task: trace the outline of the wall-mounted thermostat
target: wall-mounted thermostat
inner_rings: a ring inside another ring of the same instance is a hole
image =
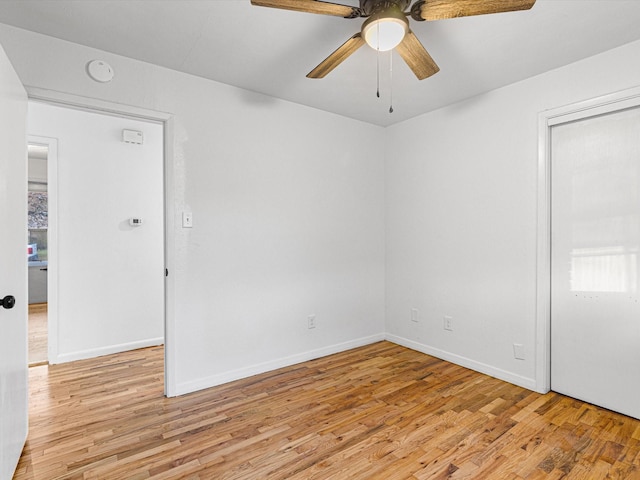
[[[143,132],[131,130],[123,129],[122,134],[122,138],[123,142],[128,143],[142,145],[143,143]]]
[[[129,220],[129,224],[132,226],[139,226],[143,224],[143,219],[141,218],[130,218]]]

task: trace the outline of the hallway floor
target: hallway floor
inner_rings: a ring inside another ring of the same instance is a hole
[[[48,315],[46,302],[39,304],[33,304],[29,305],[28,335],[29,353],[28,357],[30,366],[38,365],[47,363],[48,359],[47,351],[48,347],[47,324]]]

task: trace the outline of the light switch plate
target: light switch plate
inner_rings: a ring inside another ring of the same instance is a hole
[[[182,217],[182,227],[185,228],[192,228],[193,226],[193,214],[190,212],[183,212]]]

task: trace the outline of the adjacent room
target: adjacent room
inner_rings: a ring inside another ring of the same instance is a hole
[[[0,272],[0,365],[0,479],[136,478],[273,479],[381,478],[640,479],[640,282],[640,61],[640,2],[633,0],[340,0],[187,0],[5,0],[0,3],[0,108],[3,133],[0,188],[3,228],[0,244],[9,255]],[[30,335],[41,353],[26,349]]]

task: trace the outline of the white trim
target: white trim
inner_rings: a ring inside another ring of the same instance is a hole
[[[543,112],[547,120],[547,125],[551,126],[591,117],[638,106],[638,100],[640,96],[640,87],[635,87],[630,89],[590,99]]]
[[[379,334],[321,348],[249,366],[196,380],[178,384],[174,396],[186,394],[241,379],[308,361],[360,347],[385,340],[385,333],[379,333]]]
[[[58,351],[58,274],[59,270],[58,263],[58,149],[58,140],[55,138],[32,135],[27,135],[27,144],[47,145],[47,195],[48,223],[47,234],[48,250],[47,255],[48,259],[47,270],[47,360],[57,359]]]
[[[551,246],[550,231],[550,140],[548,119],[544,113],[539,115],[538,175],[537,182],[537,210],[536,295],[535,355],[535,390],[542,393],[547,393],[550,389],[550,288],[550,250]]]
[[[58,104],[74,108],[100,112],[110,114],[121,115],[153,121],[160,122],[164,122],[168,120],[172,117],[171,113],[150,110],[114,102],[100,100],[93,98],[70,94],[63,92],[25,85],[29,100],[34,100]]]
[[[120,353],[136,349],[144,348],[161,345],[164,343],[164,339],[161,337],[150,339],[103,347],[58,355],[56,362],[49,362],[52,363],[65,363],[80,360],[88,359],[111,354]]]
[[[514,374],[510,372],[455,354],[401,337],[391,334],[387,334],[385,339],[391,342],[449,362],[490,376],[530,390],[535,390],[536,383],[535,379]]]
[[[175,315],[174,311],[175,283],[173,279],[175,262],[174,257],[175,247],[173,231],[175,224],[174,218],[175,212],[175,186],[174,157],[174,121],[171,113],[150,110],[114,102],[70,94],[63,92],[24,85],[29,100],[38,101],[84,110],[96,111],[107,114],[132,117],[163,124],[164,148],[164,228],[165,268],[169,270],[169,276],[165,278],[165,336],[164,340],[165,350],[165,396],[175,396],[176,387],[175,382],[175,353],[173,343],[175,332]],[[50,359],[51,364],[66,361],[67,355]],[[139,345],[130,348],[144,348]]]
[[[176,251],[175,240],[175,200],[176,196],[175,189],[174,152],[174,135],[175,129],[173,115],[164,122],[164,195],[165,233],[164,237],[165,251],[165,268],[170,273],[165,278],[165,328],[164,332],[165,340],[165,363],[164,374],[165,395],[169,397],[176,396],[176,378],[175,371],[177,363],[174,339],[177,338],[175,322],[175,279],[176,273],[174,252]]]
[[[536,323],[536,357],[535,390],[542,393],[549,392],[551,385],[551,244],[551,128],[557,125],[635,107],[640,106],[640,86],[545,111],[539,114],[538,170],[537,234]]]

